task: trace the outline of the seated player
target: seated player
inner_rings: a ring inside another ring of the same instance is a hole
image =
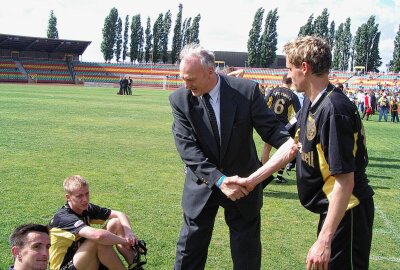
[[[89,184],[82,176],[78,175],[68,177],[63,184],[67,201],[63,207],[59,209],[50,222],[49,226],[51,239],[50,258],[50,269],[55,270],[96,270],[100,269],[121,270],[126,268],[113,247],[115,245],[117,250],[129,265],[128,269],[141,269],[140,255],[141,251],[137,248],[138,240],[132,230],[129,219],[124,213],[95,205],[89,202]],[[106,221],[108,221],[102,229],[92,227],[93,224],[100,224]]]
[[[10,242],[11,250],[14,260],[14,264],[8,270],[43,270],[47,269],[49,257],[50,240],[48,227],[38,224],[27,224],[17,227],[10,237]]]

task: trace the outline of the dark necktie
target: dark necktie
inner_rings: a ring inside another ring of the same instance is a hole
[[[218,147],[220,147],[220,139],[218,127],[216,118],[215,113],[212,106],[210,102],[210,96],[208,93],[203,95],[203,99],[206,106],[206,111],[207,109],[208,114],[211,124],[214,136],[217,143]]]

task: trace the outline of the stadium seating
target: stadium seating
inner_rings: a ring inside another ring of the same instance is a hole
[[[288,71],[285,69],[279,69],[259,68],[245,68],[244,71],[245,71],[244,78],[256,81],[264,85],[273,86],[277,86],[281,84],[282,84],[282,76]]]
[[[27,82],[27,76],[22,73],[21,72],[15,62],[11,59],[5,58],[7,59],[1,58],[0,59],[0,81],[3,82]]]
[[[384,89],[394,91],[398,91],[398,80],[400,76],[399,74],[391,73],[384,74],[376,73],[369,73],[368,75],[364,75],[354,76],[354,77],[349,84],[349,90],[356,90],[360,89],[365,90],[382,90]]]
[[[86,82],[105,83],[119,83],[120,77],[123,76],[133,76],[134,86],[144,87],[165,88],[171,89],[179,87],[181,85],[181,81],[179,78],[179,68],[177,65],[165,64],[128,64],[80,62],[74,62],[73,67],[78,81]]]
[[[66,62],[62,61],[35,60],[22,60],[21,63],[27,72],[31,79],[39,83],[60,83],[73,84],[74,82],[71,75]]]
[[[179,66],[170,64],[152,64],[140,63],[136,64],[126,63],[105,63],[83,62],[75,61],[69,64],[63,61],[37,60],[29,60],[25,59],[20,62],[27,73],[27,76],[22,72],[14,60],[7,58],[0,58],[0,82],[26,82],[31,81],[43,83],[65,83],[69,84],[80,83],[104,83],[118,85],[120,80],[121,76],[129,76],[133,78],[133,87],[143,87],[169,89],[175,89],[181,86],[183,83],[179,76]],[[330,71],[329,78],[332,83],[341,83],[346,84],[348,90],[353,91],[360,89],[366,90],[371,89],[378,90],[380,85],[380,89],[393,89],[397,92],[400,74],[394,73],[370,73],[367,75],[356,75],[352,72],[336,71]],[[246,67],[245,70],[244,78],[256,81],[266,86],[273,87],[280,85],[282,82],[282,76],[287,73],[287,69],[253,68]]]
[[[342,84],[348,81],[353,75],[354,74],[350,72],[338,71],[331,71],[329,75],[329,78],[332,83],[342,83]]]

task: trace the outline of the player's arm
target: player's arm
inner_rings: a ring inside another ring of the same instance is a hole
[[[78,235],[85,238],[93,241],[100,244],[105,245],[117,245],[115,244],[129,245],[130,243],[124,238],[114,234],[108,231],[103,229],[99,229],[88,226],[83,227],[78,233]]]
[[[248,178],[252,183],[257,184],[261,182],[268,177],[283,167],[288,163],[294,159],[298,150],[297,148],[298,146],[296,141],[290,138],[280,147],[279,147],[272,157],[261,167],[255,172],[251,174]]]
[[[261,167],[256,171],[246,178],[241,178],[229,180],[227,181],[245,186],[248,191],[252,191],[256,185],[260,183],[275,172],[282,168],[288,163],[293,160],[296,155],[299,145],[294,139],[290,138],[280,147],[279,147],[272,157]]]
[[[331,253],[331,245],[333,237],[347,209],[348,205],[354,186],[354,172],[350,173],[335,175],[336,180],[335,181],[332,193],[329,200],[329,205],[326,219],[322,227],[317,240],[310,249],[307,256],[307,270],[314,269],[328,269],[328,265]]]
[[[137,239],[134,233],[133,233],[131,225],[129,219],[126,214],[125,214],[122,212],[114,210],[111,210],[111,212],[109,218],[118,218],[123,228],[125,239],[131,244],[136,244],[137,240]]]

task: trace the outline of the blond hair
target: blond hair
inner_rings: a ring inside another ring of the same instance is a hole
[[[64,180],[63,186],[65,192],[70,194],[76,190],[82,187],[89,186],[89,184],[86,179],[79,175],[72,175],[74,176],[70,176]]]
[[[289,62],[293,65],[298,68],[304,62],[308,63],[311,67],[312,74],[319,76],[328,73],[331,66],[332,60],[331,48],[327,42],[323,39],[319,37],[309,36],[304,37],[298,37],[295,41],[286,43],[284,46],[284,51]]]

